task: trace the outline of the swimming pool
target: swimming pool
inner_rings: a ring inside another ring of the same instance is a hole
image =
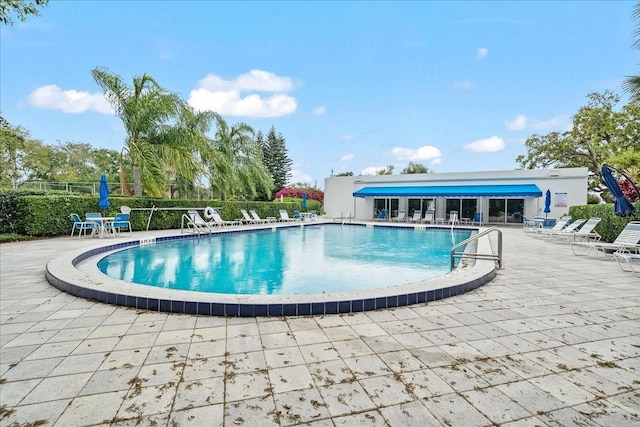
[[[108,255],[97,263],[100,271],[114,278],[138,284],[181,290],[230,294],[270,295],[307,294],[356,291],[366,289],[406,284],[436,278],[450,271],[450,247],[470,236],[471,230],[421,229],[398,227],[367,227],[357,226],[318,225],[245,233],[219,234],[210,238],[173,241],[150,246],[141,246],[127,249]]]
[[[420,280],[413,283],[352,291],[328,292],[309,294],[258,295],[213,293],[137,285],[107,276],[98,269],[98,262],[107,255],[129,248],[185,240],[198,240],[194,235],[176,234],[175,230],[138,232],[132,240],[122,239],[98,241],[88,240],[84,249],[61,250],[61,254],[47,263],[45,275],[50,284],[63,291],[79,297],[105,303],[152,311],[207,315],[252,317],[259,316],[279,316],[316,315],[357,312],[405,306],[433,301],[469,292],[489,282],[497,273],[496,262],[478,258],[473,262],[465,261],[452,271],[430,280]],[[216,230],[213,234],[224,234],[272,232],[276,229],[310,227],[303,223],[290,224],[280,223]],[[392,226],[367,223],[357,223],[338,225],[326,221],[325,227],[373,227],[377,229]],[[430,228],[450,230],[450,227],[396,224],[418,233]],[[491,243],[486,235],[477,239],[477,251],[491,252]],[[460,227],[470,232],[478,229],[471,227]],[[209,238],[201,237],[200,242]],[[369,276],[376,275],[374,270]]]

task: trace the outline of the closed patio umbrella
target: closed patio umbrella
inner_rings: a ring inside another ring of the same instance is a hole
[[[551,203],[551,193],[549,189],[546,191],[545,198],[545,208],[544,206],[545,217],[549,216],[548,215],[551,211],[550,207]]]
[[[612,172],[613,168],[605,164],[603,164],[601,171],[605,183],[615,198],[614,212],[616,216],[625,217],[629,217],[634,215],[636,208],[624,195],[619,185]]]
[[[305,211],[307,210],[307,194],[305,191],[302,195],[302,210]]]
[[[99,207],[102,209],[107,209],[110,204],[108,200],[109,191],[106,174],[102,174],[100,178],[99,194],[100,198],[99,203]]]

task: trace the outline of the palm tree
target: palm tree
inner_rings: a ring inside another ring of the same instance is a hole
[[[197,179],[207,175],[207,163],[204,159],[215,159],[215,152],[206,133],[210,131],[213,120],[217,117],[215,113],[208,111],[197,112],[185,102],[181,109],[177,124],[165,134],[165,138],[176,143],[181,142],[187,150],[191,152],[191,156],[178,157],[174,158],[169,156],[165,164],[165,171],[178,192],[184,195],[193,195],[195,189],[198,184]]]
[[[97,68],[91,71],[95,81],[104,91],[107,98],[124,124],[127,135],[121,155],[120,183],[124,194],[130,194],[123,167],[125,154],[129,157],[133,171],[134,195],[141,196],[144,192],[153,196],[162,196],[166,191],[168,182],[167,169],[168,164],[179,176],[194,178],[196,170],[190,146],[192,136],[182,128],[173,124],[180,116],[185,104],[178,96],[163,89],[151,76],[145,74],[133,78],[133,87],[128,87],[121,77],[103,68]]]
[[[214,152],[209,152],[204,156],[203,161],[210,166],[209,180],[213,190],[218,193],[223,200],[229,195],[244,196],[254,199],[260,190],[270,196],[272,188],[272,180],[262,161],[262,149],[254,138],[254,131],[250,126],[244,123],[238,123],[230,127],[221,116],[215,115],[217,130],[212,144]]]
[[[625,92],[629,93],[632,102],[640,103],[640,76],[628,76],[623,83],[623,88]],[[640,2],[637,2],[634,8],[633,16],[636,21],[636,28],[634,32],[634,37],[635,39],[632,45],[632,47],[636,49],[640,49]]]

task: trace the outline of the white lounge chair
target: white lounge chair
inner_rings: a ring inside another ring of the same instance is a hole
[[[256,222],[256,224],[260,224],[272,222],[276,222],[275,218],[273,219],[268,219],[270,218],[264,219],[263,219],[259,216],[255,210],[250,210],[249,212],[253,218]]]
[[[222,227],[223,226],[227,226],[240,225],[243,223],[239,220],[224,220],[216,209],[208,208],[205,211],[205,218],[209,219],[212,224]]]
[[[424,217],[422,220],[422,222],[427,223],[427,222],[431,224],[434,220],[434,212],[429,210],[427,211],[425,211]]]
[[[572,251],[575,255],[588,256],[593,250],[598,255],[606,256],[607,254],[611,254],[617,251],[625,251],[631,253],[640,253],[640,221],[633,221],[628,223],[618,236],[612,243],[600,242],[571,242]],[[576,248],[587,248],[587,253],[580,253],[576,252]]]
[[[582,227],[578,230],[571,233],[559,234],[555,236],[558,241],[569,241],[570,238],[573,241],[581,241],[586,242],[590,241],[595,242],[599,241],[601,238],[600,234],[599,234],[593,230],[601,220],[600,218],[594,217],[586,221]]]
[[[412,217],[408,219],[408,221],[413,223],[417,223],[421,222],[422,218],[422,215],[420,211],[419,210],[415,210]]]
[[[630,253],[623,250],[614,252],[613,256],[622,270],[635,273],[635,274],[640,276],[640,253]]]
[[[568,236],[575,232],[578,228],[587,221],[583,219],[578,219],[573,222],[569,224],[564,228],[558,231],[551,229],[543,229],[534,234],[536,237],[549,238],[556,238],[563,235]]]
[[[181,224],[181,231],[184,232],[185,228],[187,231],[196,232],[212,232],[214,227],[212,224],[206,221],[200,216],[196,210],[188,210],[187,214],[183,214]]]
[[[527,232],[529,232],[535,234],[539,233],[552,231],[553,232],[561,231],[563,229],[568,225],[571,220],[571,217],[567,216],[566,217],[562,217],[552,228],[529,228],[523,229]]]
[[[258,223],[255,219],[251,217],[249,213],[244,209],[242,209],[240,210],[243,217],[240,221],[244,222],[246,224],[254,224]]]
[[[459,223],[458,212],[456,211],[450,211],[448,223],[452,225],[454,225]]]
[[[279,209],[280,221],[283,222],[296,222],[300,220],[298,219],[289,217],[288,213],[285,209],[281,209],[280,211]]]
[[[406,215],[405,211],[399,211],[396,217],[392,218],[392,221],[395,222],[405,222],[406,220]]]

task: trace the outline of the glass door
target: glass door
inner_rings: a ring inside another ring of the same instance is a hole
[[[495,223],[505,223],[506,199],[489,199],[489,216],[488,221]]]

